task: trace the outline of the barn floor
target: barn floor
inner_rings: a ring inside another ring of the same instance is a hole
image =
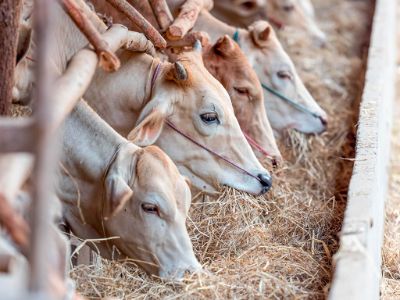
[[[382,251],[382,266],[383,278],[381,287],[382,299],[388,300],[391,299],[400,299],[400,22],[397,23],[397,47],[398,51],[397,68],[397,93],[395,105],[392,139],[391,157],[389,191],[389,196],[386,205],[386,215],[385,224],[384,243]],[[400,3],[399,3],[397,12],[399,21],[400,13]]]

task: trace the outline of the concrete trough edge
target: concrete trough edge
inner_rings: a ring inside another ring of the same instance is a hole
[[[384,212],[385,201],[387,196],[388,176],[392,115],[395,92],[396,48],[396,0],[376,0],[364,88],[361,102],[356,144],[356,154],[354,167],[348,193],[348,200],[342,228],[340,235],[340,246],[338,251],[334,256],[335,271],[328,299],[333,300],[342,300],[346,299],[357,300],[379,299],[380,295],[381,265],[381,248],[383,240]]]

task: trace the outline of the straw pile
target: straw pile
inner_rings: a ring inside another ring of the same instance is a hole
[[[347,188],[352,169],[354,153],[354,137],[360,93],[363,81],[364,53],[367,44],[371,12],[371,1],[316,0],[317,14],[321,20],[322,27],[329,37],[329,43],[326,49],[316,49],[295,38],[293,32],[285,31],[281,35],[311,92],[330,116],[329,131],[320,136],[307,136],[289,131],[280,146],[287,163],[274,173],[274,189],[265,197],[254,197],[229,189],[222,190],[217,201],[200,194],[191,209],[188,225],[197,257],[210,274],[190,275],[181,283],[164,282],[150,278],[136,267],[132,261],[114,262],[98,259],[95,264],[88,266],[80,265],[70,272],[81,293],[89,297],[148,298],[154,299],[167,298],[205,299],[304,298],[321,299],[326,296],[332,276],[332,256],[338,248],[337,234],[340,229],[346,202]]]

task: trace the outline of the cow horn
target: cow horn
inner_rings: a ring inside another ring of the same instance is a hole
[[[197,52],[203,53],[202,52],[202,45],[200,41],[201,40],[196,39],[195,44],[194,42],[193,49]]]
[[[178,62],[175,62],[174,65],[176,77],[177,80],[182,81],[187,80],[188,76],[187,72],[185,68],[182,63]]]

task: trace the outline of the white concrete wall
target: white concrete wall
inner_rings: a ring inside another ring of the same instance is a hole
[[[376,5],[372,31],[365,85],[361,102],[357,136],[356,158],[348,194],[348,202],[343,225],[340,235],[340,249],[334,256],[335,272],[329,296],[331,300],[342,300],[346,299],[357,300],[379,299],[381,272],[381,248],[383,239],[384,205],[387,194],[389,154],[393,104],[395,93],[395,63],[396,53],[395,32],[396,0],[376,0]]]

